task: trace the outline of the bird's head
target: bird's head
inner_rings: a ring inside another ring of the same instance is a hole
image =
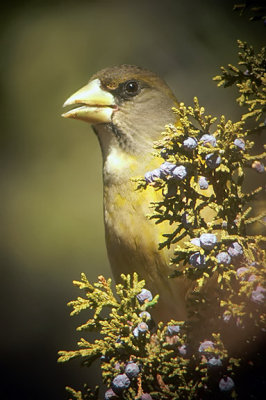
[[[94,75],[87,84],[67,99],[63,106],[76,106],[69,111],[63,114],[63,117],[83,120],[91,124],[99,138],[104,157],[105,159],[112,148],[117,147],[130,154],[136,154],[151,150],[153,141],[157,139],[167,123],[174,122],[175,118],[171,108],[177,105],[177,100],[165,82],[155,74],[148,70],[136,66],[126,65],[121,65],[102,70]]]

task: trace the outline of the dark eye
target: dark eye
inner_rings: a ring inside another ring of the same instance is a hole
[[[136,81],[134,80],[133,80],[126,82],[124,85],[124,89],[126,94],[132,96],[133,96],[139,93],[140,89],[139,83]]]

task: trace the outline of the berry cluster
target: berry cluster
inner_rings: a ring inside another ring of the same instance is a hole
[[[157,184],[159,179],[165,180],[169,180],[172,178],[178,181],[182,181],[187,177],[188,173],[187,167],[179,163],[177,164],[167,161],[166,161],[157,168],[151,171],[148,171],[145,175],[145,180],[147,184],[152,184],[153,186]],[[216,147],[217,143],[216,139],[213,135],[207,134],[203,134],[199,139],[199,140],[195,137],[189,137],[183,140],[181,147],[181,151],[193,155],[193,150],[196,150],[199,145],[204,146],[208,148]],[[205,156],[205,161],[207,166],[210,170],[215,169],[221,164],[222,159],[218,153],[209,152]],[[208,181],[205,176],[200,176],[198,182],[200,189],[204,190],[208,188]],[[161,157],[166,159],[174,153],[164,148],[160,152]]]
[[[218,264],[229,264],[232,262],[232,258],[236,259],[242,255],[243,255],[243,249],[241,245],[237,242],[233,242],[228,247],[227,251],[223,251],[219,252],[216,256],[216,260]],[[189,241],[194,245],[200,247],[208,252],[213,249],[217,244],[218,246],[217,239],[217,235],[208,233],[204,233],[198,238],[194,238]],[[206,266],[206,256],[198,251],[190,255],[189,259],[189,263],[193,266],[198,268]]]
[[[105,393],[104,400],[113,400],[122,398],[124,393],[129,387],[137,385],[137,379],[141,374],[142,367],[141,362],[137,360],[137,358],[133,361],[131,356],[131,361],[120,361],[116,363],[115,368],[116,369],[120,370],[120,373],[115,376],[111,381],[110,387]],[[138,343],[139,340],[146,339],[146,335],[149,331],[153,323],[151,315],[148,311],[144,310],[139,313],[139,317],[143,320],[137,324],[137,326],[131,328],[133,336]],[[149,303],[153,300],[153,296],[151,292],[145,288],[144,288],[135,296],[140,305],[144,305]],[[141,393],[137,400],[152,400],[151,394],[142,391],[141,389]],[[125,346],[125,342],[119,338],[116,342],[118,342]],[[103,361],[107,362],[111,360],[106,360],[105,355]]]
[[[215,341],[207,340],[200,342],[198,348],[193,352],[186,341],[184,334],[184,325],[169,323],[164,327],[161,333],[156,332],[150,313],[146,311],[142,311],[139,315],[143,320],[136,327],[132,326],[132,333],[137,343],[141,343],[156,351],[156,342],[160,342],[167,352],[171,351],[172,355],[172,360],[167,355],[167,366],[176,358],[177,364],[172,364],[173,374],[177,373],[179,367],[185,362],[182,367],[195,369],[195,360],[199,364],[204,372],[204,366],[216,372],[213,374],[214,385],[222,392],[231,392],[234,387],[234,383],[231,377],[225,374],[228,362],[226,355],[221,348],[221,344],[214,334]],[[126,359],[117,360],[114,369],[114,375],[110,381],[110,386],[105,393],[104,400],[113,400],[127,398],[128,391],[133,389],[134,393],[138,393],[135,398],[139,400],[153,400],[152,395],[143,389],[144,386],[147,391],[146,375],[149,368],[149,363],[146,359],[137,354],[135,349],[135,356],[130,355],[130,360]],[[144,288],[135,296],[140,305],[148,304],[153,298],[152,293],[148,290]],[[215,239],[204,235],[201,239],[207,248],[212,247],[212,243]],[[163,385],[169,385],[172,380],[165,376]],[[152,339],[147,337],[146,333],[153,331]],[[120,339],[115,341],[125,345],[124,341]],[[110,363],[110,359],[103,358],[103,361]],[[223,360],[225,360],[225,365],[223,365]],[[159,398],[156,394],[155,399]]]
[[[177,180],[182,180],[186,177],[187,173],[187,169],[182,165],[177,165],[167,161],[163,163],[160,167],[146,173],[145,175],[145,179],[148,184],[152,184],[154,185],[158,179],[162,179],[166,180],[172,178],[176,179]]]
[[[125,367],[124,372],[115,376],[111,383],[111,387],[106,391],[104,396],[104,400],[112,400],[121,399],[124,393],[130,386],[132,382],[136,382],[136,378],[140,375],[141,369],[139,365],[135,362],[129,361]],[[138,398],[138,400],[152,400],[151,394],[143,392]]]
[[[214,342],[210,340],[206,340],[201,342],[198,350],[202,358],[202,362],[206,364],[208,368],[215,372],[217,377],[223,372],[223,363],[220,357],[217,353]],[[230,392],[234,389],[235,385],[233,379],[229,376],[224,374],[222,378],[220,378],[218,386],[221,392]]]
[[[124,373],[116,375],[112,381],[111,384],[111,388],[106,391],[104,399],[109,400],[121,398],[120,396],[122,395],[125,390],[129,388],[130,385],[132,380],[133,380],[138,376],[140,372],[140,368],[138,364],[132,361],[129,361],[126,365],[124,371]]]

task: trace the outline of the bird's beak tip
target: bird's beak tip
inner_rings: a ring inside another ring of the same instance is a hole
[[[64,108],[65,107],[73,104],[71,100],[70,102],[70,100],[72,96],[66,100],[63,104],[62,107]]]
[[[75,98],[73,101],[73,96],[70,97],[63,103],[62,107],[64,108],[68,106],[70,106],[76,104]],[[65,118],[69,118],[73,117],[73,110],[68,110],[70,111],[67,111],[61,114],[62,117]]]
[[[61,117],[66,118],[74,118],[73,113],[72,114],[71,110],[67,112],[61,114]]]

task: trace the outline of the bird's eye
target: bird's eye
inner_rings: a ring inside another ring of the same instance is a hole
[[[128,95],[133,96],[139,93],[140,87],[137,81],[133,80],[126,82],[124,86],[125,92]]]

